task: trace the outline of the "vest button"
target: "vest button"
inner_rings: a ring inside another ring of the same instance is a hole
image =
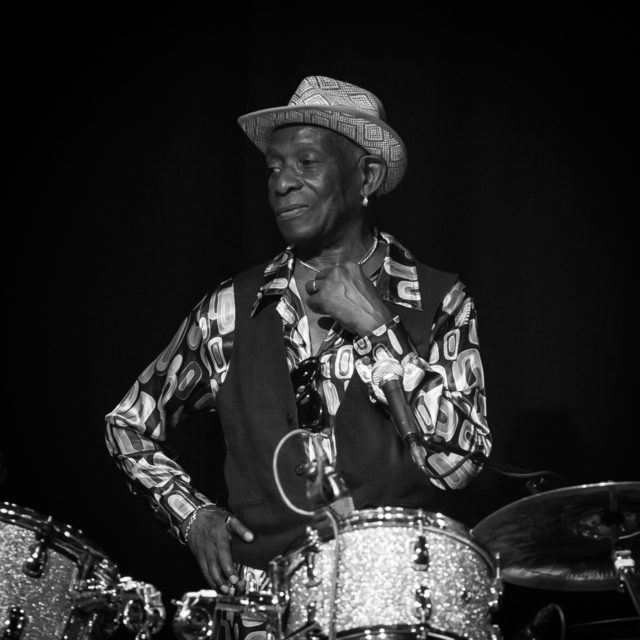
[[[291,426],[294,422],[294,420],[292,412],[287,412],[287,416],[286,417],[288,425],[290,425]]]
[[[303,474],[305,471],[305,465],[303,464],[297,464],[295,467],[295,474],[299,476],[303,475]]]

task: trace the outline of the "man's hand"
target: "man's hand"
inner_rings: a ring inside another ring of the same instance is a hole
[[[312,280],[305,285],[309,297],[307,301],[308,307],[319,314],[331,316],[349,331],[361,337],[367,335],[393,318],[392,314],[387,308],[375,287],[356,262],[345,262],[329,268],[324,269]]]
[[[230,542],[233,534],[240,537],[245,541],[250,543],[253,539],[253,535],[249,529],[234,516],[219,507],[211,506],[200,510],[190,530],[188,538],[188,545],[195,556],[203,574],[211,586],[227,593],[236,589],[242,589],[233,564],[230,548]]]

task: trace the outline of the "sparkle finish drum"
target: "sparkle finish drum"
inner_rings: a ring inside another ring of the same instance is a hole
[[[118,626],[119,613],[117,600],[118,568],[102,551],[91,543],[80,531],[30,509],[4,502],[0,506],[0,632],[2,637],[24,640],[58,639],[71,640],[96,640],[110,637]]]
[[[271,580],[282,601],[288,601],[281,637],[302,637],[309,632],[322,637],[369,638],[376,636],[447,638],[474,640],[494,640],[502,637],[498,626],[492,624],[491,615],[498,609],[501,586],[494,560],[472,537],[463,525],[443,515],[399,508],[379,508],[355,512],[337,521],[334,530],[309,529],[306,541],[298,548],[273,560],[271,564]]]

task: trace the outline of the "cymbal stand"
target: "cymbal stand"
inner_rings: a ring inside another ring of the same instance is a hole
[[[638,585],[637,574],[635,566],[635,562],[630,550],[626,549],[614,550],[613,558],[616,574],[620,582],[620,591],[626,590],[638,615],[640,616],[640,589]]]
[[[612,493],[610,496],[610,512],[609,516],[614,525],[613,527],[614,535],[612,536],[613,548],[612,558],[614,566],[619,583],[619,590],[627,592],[637,613],[640,617],[640,587],[638,583],[638,575],[636,569],[636,563],[630,548],[617,548],[619,542],[623,537],[623,515],[619,508],[616,496]],[[630,537],[639,534],[636,530]]]

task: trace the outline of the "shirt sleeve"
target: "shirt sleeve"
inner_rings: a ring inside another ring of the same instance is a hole
[[[157,517],[167,525],[171,534],[180,539],[180,526],[198,506],[214,502],[193,488],[189,474],[172,458],[166,442],[170,429],[179,426],[190,413],[215,411],[217,393],[226,376],[232,348],[235,320],[233,286],[228,281],[203,298],[184,320],[168,345],[139,376],[121,402],[105,417],[107,450],[126,477],[130,491],[146,498],[150,503]]]
[[[432,327],[427,359],[420,357],[398,315],[369,335],[354,342],[356,357],[356,369],[369,388],[372,400],[386,404],[384,393],[372,380],[372,367],[382,359],[395,358],[404,368],[403,387],[418,426],[426,435],[437,436],[442,442],[454,445],[466,451],[478,451],[488,456],[491,450],[491,437],[486,418],[485,382],[479,346],[476,308],[463,283],[458,280],[445,297],[437,313]],[[429,471],[437,476],[430,481],[440,488],[460,489],[467,485],[483,468],[479,464],[468,459],[459,466],[463,456],[454,453],[428,452],[427,463]]]

